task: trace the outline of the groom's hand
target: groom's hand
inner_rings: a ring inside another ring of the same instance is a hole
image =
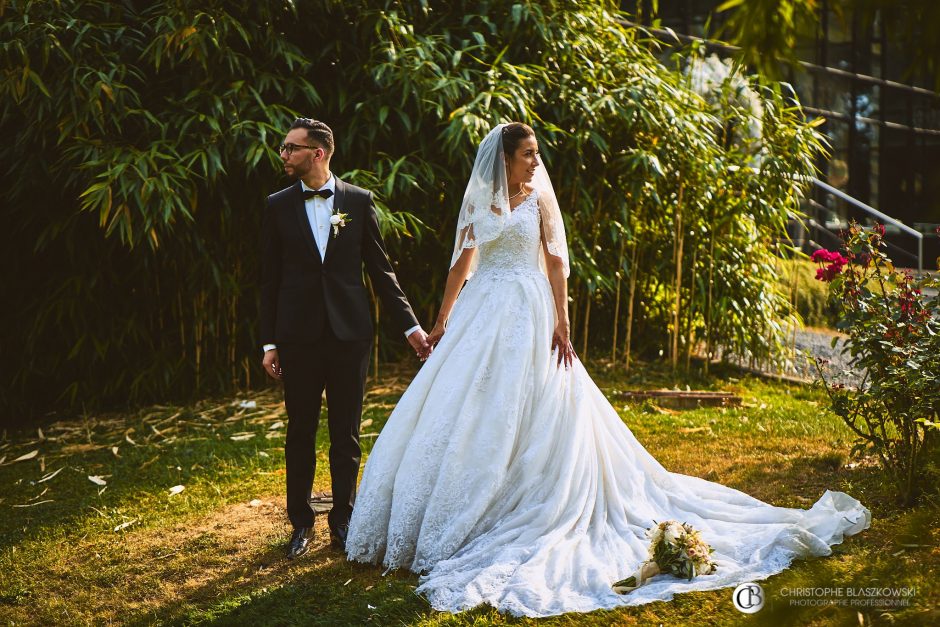
[[[420,328],[410,334],[407,339],[421,361],[426,360],[430,353],[430,347],[427,340],[427,334]]]
[[[264,353],[262,365],[267,375],[276,380],[282,380],[282,371],[278,357],[278,353],[276,349],[271,349]]]

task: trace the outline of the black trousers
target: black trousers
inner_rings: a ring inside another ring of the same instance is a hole
[[[333,507],[328,516],[331,529],[349,522],[354,504],[361,457],[359,434],[365,381],[372,341],[344,341],[337,339],[327,323],[320,341],[312,343],[278,344],[278,354],[282,370],[288,423],[285,447],[288,516],[294,527],[313,527],[314,513],[309,503],[316,465],[316,437],[320,414],[322,394],[325,388],[328,404],[328,424],[330,441],[329,458],[332,483]]]

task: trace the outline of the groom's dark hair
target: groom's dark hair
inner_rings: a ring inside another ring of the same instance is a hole
[[[291,125],[290,130],[301,128],[306,129],[308,140],[320,147],[326,152],[328,156],[332,155],[335,147],[333,133],[328,125],[320,121],[309,118],[297,118]]]

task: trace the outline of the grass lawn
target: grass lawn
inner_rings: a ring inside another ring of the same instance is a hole
[[[3,435],[0,458],[0,624],[154,624],[481,625],[498,624],[595,625],[800,625],[939,624],[940,509],[931,504],[900,511],[872,463],[847,460],[852,435],[827,408],[824,396],[812,388],[745,377],[730,369],[705,379],[692,377],[676,381],[655,366],[639,366],[644,374],[631,376],[594,362],[588,368],[604,391],[674,386],[735,391],[744,397],[744,407],[676,412],[650,404],[627,406],[615,401],[622,419],[668,469],[719,481],[779,506],[808,507],[828,488],[849,492],[873,510],[872,528],[838,546],[831,557],[796,562],[792,568],[763,582],[768,604],[758,615],[744,616],[732,606],[730,589],[679,595],[673,602],[540,620],[515,619],[485,608],[455,616],[435,612],[413,592],[418,577],[405,571],[382,576],[382,568],[347,563],[343,554],[329,547],[325,518],[319,521],[313,550],[294,564],[282,557],[289,530],[285,514],[283,449],[286,418],[279,389],[185,406],[156,406],[121,415],[96,415]],[[813,587],[916,587],[908,608],[875,608],[791,606],[787,589]],[[365,405],[363,446],[366,454],[413,372],[389,367],[370,387]],[[321,427],[315,490],[329,490],[326,426]]]

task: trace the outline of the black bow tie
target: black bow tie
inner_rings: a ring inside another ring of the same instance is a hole
[[[303,195],[304,201],[314,197],[320,197],[324,199],[327,199],[333,196],[333,191],[329,189],[322,189],[318,190],[309,190],[303,191]]]

